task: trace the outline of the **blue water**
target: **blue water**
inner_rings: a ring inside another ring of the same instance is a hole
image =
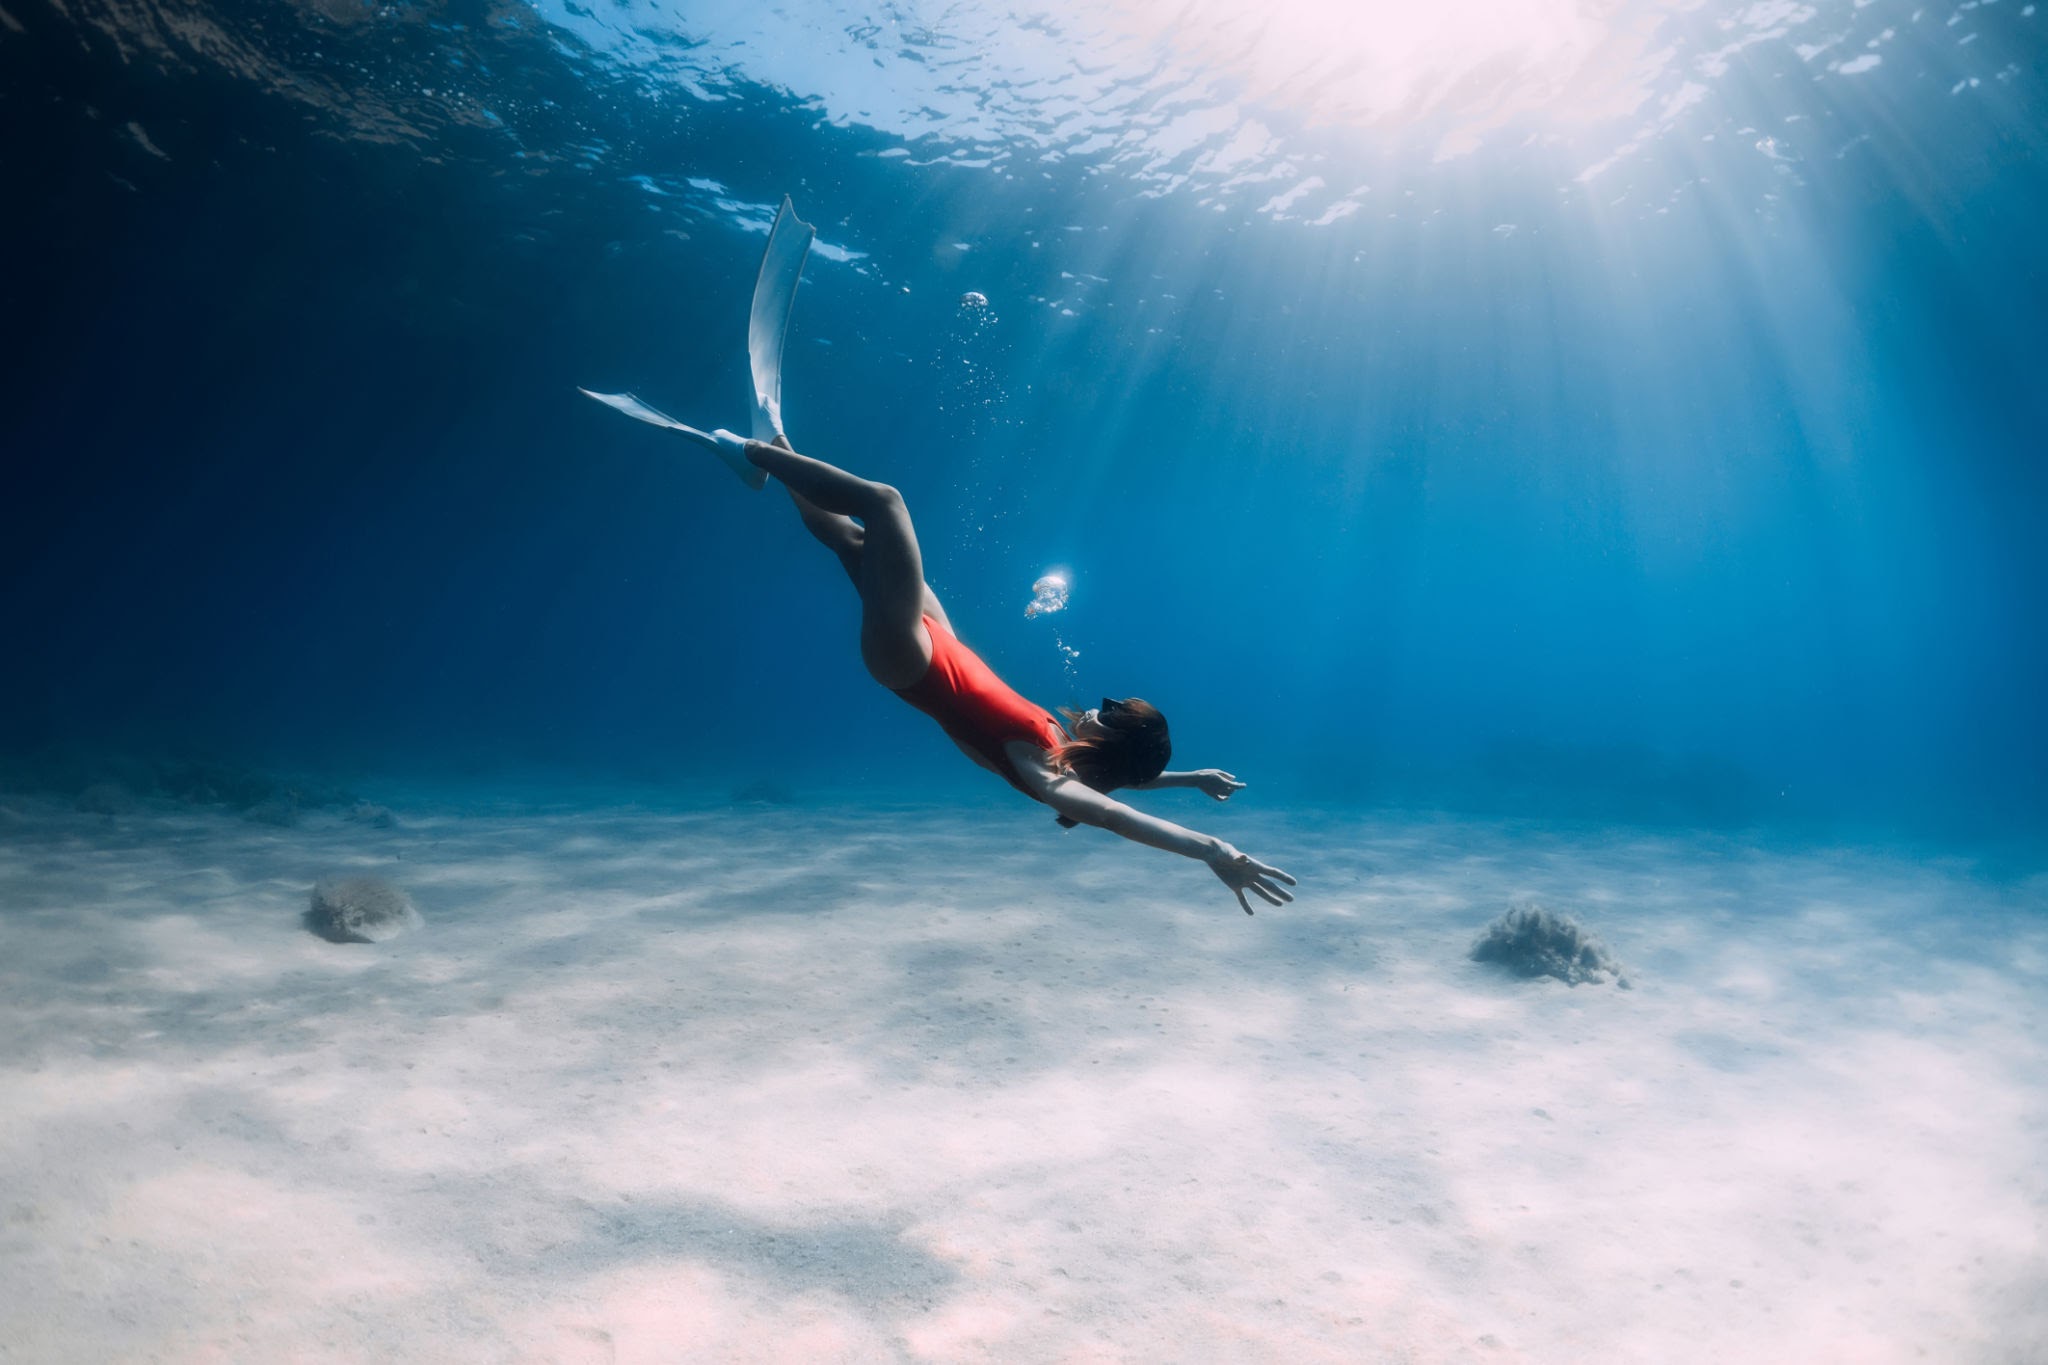
[[[1422,67],[1396,9],[1299,69],[1300,47],[1245,64],[1131,5],[1127,33],[1073,12],[820,8],[793,17],[566,5],[0,3],[0,243],[10,360],[0,371],[1,750],[15,784],[57,786],[166,754],[375,783],[433,777],[894,795],[1004,791],[859,669],[852,593],[775,493],[751,495],[710,461],[575,394],[622,388],[705,426],[744,421],[744,313],[768,218],[784,192],[821,229],[792,324],[784,402],[796,446],[903,488],[956,626],[1023,691],[1048,705],[1137,693],[1170,715],[1182,764],[1230,767],[1263,799],[2031,840],[2048,826],[2048,560],[2042,220],[2048,208],[2048,21],[2029,3],[1622,7],[1592,62],[1530,42]],[[1074,582],[1064,613],[1026,618],[1033,580],[1060,567]]]

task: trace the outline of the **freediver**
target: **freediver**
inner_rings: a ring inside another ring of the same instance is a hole
[[[749,316],[748,349],[753,391],[753,441],[723,429],[706,432],[676,420],[627,393],[580,392],[637,420],[676,431],[719,456],[748,487],[759,491],[771,476],[782,482],[810,533],[835,553],[861,597],[861,657],[875,680],[936,720],[969,758],[1057,812],[1062,826],[1093,825],[1125,838],[1205,863],[1251,914],[1248,892],[1273,905],[1291,902],[1294,878],[1221,840],[1140,812],[1108,795],[1112,790],[1193,787],[1223,801],[1245,785],[1219,769],[1169,773],[1170,739],[1165,717],[1141,698],[1109,699],[1086,711],[1063,710],[1068,727],[1009,687],[955,635],[943,607],[926,581],[914,526],[898,490],[796,452],[784,433],[781,417],[781,367],[786,331],[803,265],[815,233],[785,196],[771,226]],[[986,306],[986,298],[970,291],[962,306]]]

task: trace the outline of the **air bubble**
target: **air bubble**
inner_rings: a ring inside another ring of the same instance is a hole
[[[1057,573],[1049,573],[1037,579],[1032,586],[1033,599],[1025,608],[1025,616],[1029,618],[1044,614],[1058,613],[1067,606],[1069,595],[1069,584],[1065,577]]]

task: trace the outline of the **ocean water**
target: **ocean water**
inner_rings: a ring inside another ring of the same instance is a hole
[[[576,397],[572,386],[628,389],[706,426],[744,419],[743,308],[767,219],[784,192],[822,229],[792,324],[788,426],[800,447],[903,487],[966,637],[1044,703],[1138,693],[1165,708],[1186,751],[1295,799],[1378,800],[2011,836],[2039,830],[2044,807],[2042,275],[2042,19],[2021,0],[1941,12],[1881,2],[1523,17],[1337,21],[1305,8],[1239,60],[1195,41],[1252,20],[835,9],[787,15],[407,7],[7,7],[9,332],[4,404],[8,750],[152,749],[407,772],[457,765],[924,792],[960,768],[919,719],[863,686],[846,587],[780,508]],[[1075,583],[1064,617],[1026,620],[1031,582],[1056,565]],[[1461,51],[1450,30],[1505,25],[1497,44]]]
[[[2031,0],[1377,4],[437,4],[0,0],[0,321],[12,343],[0,372],[0,1283],[0,1356],[23,1359],[2034,1360],[2048,1353],[2048,857],[2048,273],[2048,20]],[[1225,767],[1250,785],[1225,805],[1177,791],[1138,800],[1298,875],[1299,900],[1248,920],[1199,865],[1053,824],[864,675],[854,594],[775,491],[749,493],[711,458],[576,394],[623,390],[704,427],[746,422],[745,314],[767,228],[784,194],[817,229],[784,356],[784,411],[795,447],[901,488],[959,634],[1045,706],[1144,695],[1172,720],[1176,768]],[[1573,916],[1611,949],[1632,987],[1510,978],[1466,957],[1490,920],[1533,903]],[[328,944],[300,921],[317,880],[384,876],[419,903],[426,930],[379,945]],[[1059,611],[1026,611],[1049,572],[1072,588]]]

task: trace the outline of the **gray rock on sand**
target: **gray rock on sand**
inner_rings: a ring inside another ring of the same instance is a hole
[[[1583,982],[1601,982],[1611,975],[1622,990],[1631,987],[1620,966],[1606,948],[1571,918],[1554,913],[1537,904],[1509,909],[1476,940],[1469,954],[1474,961],[1499,963],[1525,978],[1552,976],[1573,987]]]
[[[315,886],[306,918],[307,927],[322,937],[337,943],[382,942],[423,926],[424,920],[405,892],[389,882],[372,876],[324,880]]]

